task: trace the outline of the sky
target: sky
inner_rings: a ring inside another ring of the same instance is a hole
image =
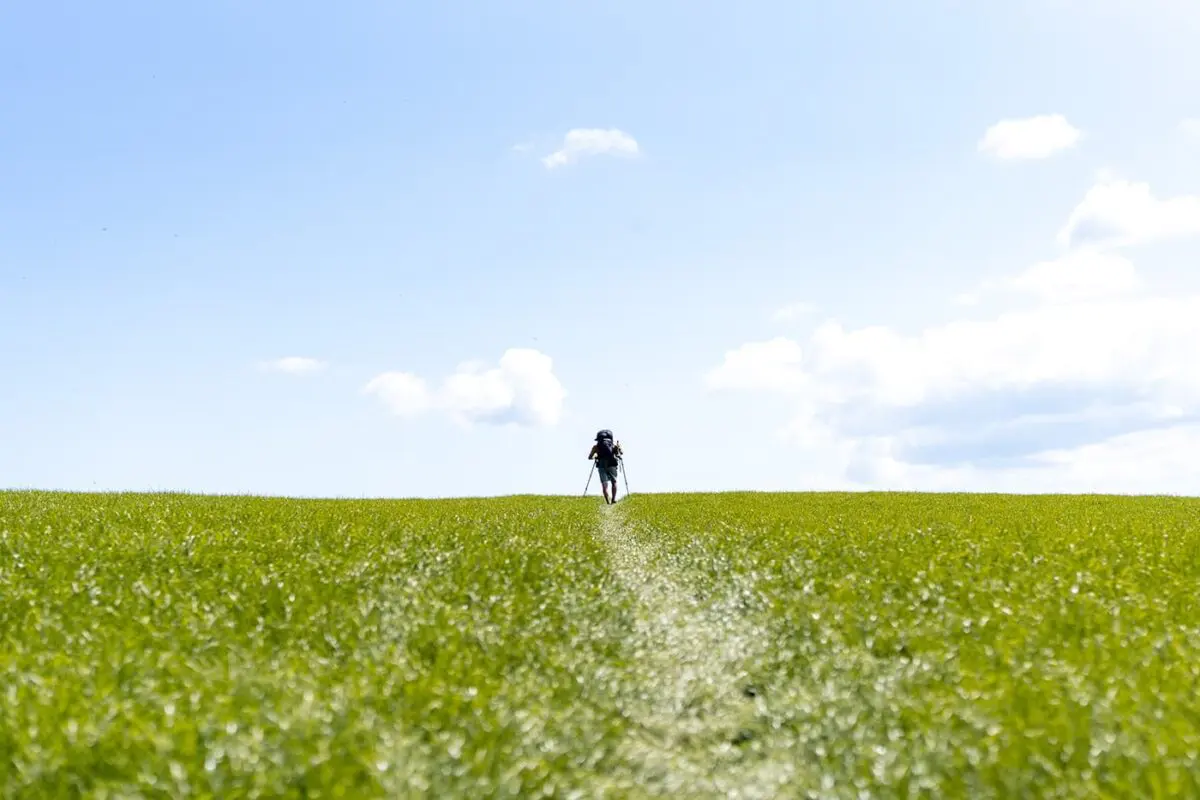
[[[436,1],[334,3],[214,0],[192,3],[47,1],[0,5],[0,487],[72,490],[152,490],[338,497],[583,494],[594,432],[609,427],[622,442],[631,492],[866,489],[1197,494],[1200,478],[1200,216],[1200,6],[1181,0],[848,0],[823,4],[782,0]]]

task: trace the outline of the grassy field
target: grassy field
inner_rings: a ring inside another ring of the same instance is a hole
[[[1158,498],[794,494],[646,495],[607,508],[594,498],[510,498],[450,501],[316,501],[178,496],[0,493],[0,797],[849,797],[1175,796],[1200,794],[1200,501]]]

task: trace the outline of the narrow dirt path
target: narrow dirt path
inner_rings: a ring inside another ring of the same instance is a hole
[[[630,765],[642,789],[651,794],[687,797],[774,798],[791,773],[787,761],[754,751],[747,739],[760,701],[747,684],[746,666],[769,640],[765,633],[737,610],[738,585],[720,596],[701,596],[688,582],[686,565],[654,545],[651,534],[639,533],[619,504],[601,508],[598,537],[610,550],[614,572],[637,598],[636,623],[631,634],[635,685],[623,710],[636,722],[640,734],[629,740],[623,758]]]

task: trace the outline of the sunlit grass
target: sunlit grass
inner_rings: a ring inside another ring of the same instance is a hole
[[[605,508],[595,499],[531,497],[450,501],[332,501],[180,496],[0,493],[0,797],[404,797],[667,796],[673,787],[718,797],[732,787],[763,797],[778,783],[784,796],[1175,796],[1200,794],[1200,501],[1162,498],[795,494],[645,495]]]
[[[618,660],[621,599],[606,587],[605,560],[591,537],[595,504],[577,500],[346,502],[24,494],[0,496],[0,789],[6,797],[63,796],[106,789],[116,796],[362,796],[516,794],[573,778],[604,759],[610,741],[621,733],[622,720],[589,697],[591,665]]]
[[[861,791],[905,794],[921,788],[931,796],[1194,796],[1200,792],[1200,592],[1200,501],[1168,498],[1036,497],[874,494],[805,496],[732,494],[637,497],[627,510],[675,560],[690,559],[702,593],[749,582],[743,612],[772,639],[749,667],[760,701],[753,734],[764,757],[796,759],[796,784],[850,797]]]

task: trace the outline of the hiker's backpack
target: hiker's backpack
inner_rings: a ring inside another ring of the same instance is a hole
[[[603,430],[597,434],[596,444],[597,450],[597,461],[606,464],[612,464],[617,462],[614,442],[611,431]]]

